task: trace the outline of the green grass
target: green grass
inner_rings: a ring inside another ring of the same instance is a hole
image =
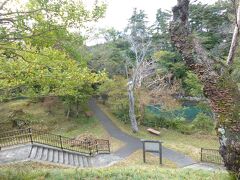
[[[87,180],[100,179],[107,180],[111,179],[122,180],[129,180],[127,179],[136,180],[164,179],[179,180],[226,180],[235,179],[225,172],[215,171],[216,172],[200,170],[180,169],[170,169],[164,168],[157,166],[153,167],[147,166],[118,167],[113,167],[97,169],[66,169],[59,167],[39,165],[35,163],[20,163],[22,164],[13,165],[10,167],[4,167],[0,168],[0,180],[30,180],[34,179],[39,180],[48,180],[55,179],[59,180],[72,179],[82,179]]]
[[[163,164],[161,165],[159,164],[160,162],[159,158],[155,158],[157,157],[151,153],[147,152],[146,155],[146,163],[143,162],[143,154],[142,150],[138,150],[136,151],[126,158],[120,161],[113,165],[113,167],[117,167],[121,168],[128,167],[144,167],[153,168],[157,167],[166,168],[176,168],[177,166],[176,164],[169,160],[165,158],[163,158]]]
[[[217,136],[211,135],[194,134],[190,135],[186,135],[173,130],[163,129],[157,129],[161,132],[160,136],[153,135],[149,133],[146,129],[147,129],[147,127],[141,126],[139,126],[139,132],[137,133],[133,133],[131,129],[130,124],[125,124],[116,118],[110,111],[108,107],[101,105],[103,104],[98,104],[99,106],[118,127],[124,132],[141,139],[151,139],[163,141],[163,145],[169,148],[174,149],[185,154],[190,156],[196,160],[200,160],[200,151],[201,147],[217,149],[219,146]]]

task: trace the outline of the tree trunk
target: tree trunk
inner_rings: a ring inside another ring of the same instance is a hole
[[[131,126],[134,133],[137,132],[138,132],[138,127],[135,114],[135,104],[134,91],[133,87],[131,83],[129,83],[128,88],[129,104],[129,115],[131,123]]]
[[[227,169],[233,172],[238,173],[240,172],[240,96],[238,88],[237,83],[233,81],[229,72],[228,68],[225,68],[224,73],[221,73],[216,70],[214,66],[214,61],[208,57],[207,53],[198,41],[189,33],[188,24],[188,12],[189,4],[190,0],[178,0],[178,4],[173,8],[173,20],[170,25],[171,37],[171,41],[175,46],[182,56],[186,64],[193,72],[197,74],[202,83],[204,87],[203,91],[205,96],[210,100],[210,104],[214,113],[216,114],[217,126],[216,128],[219,139],[220,145],[220,153],[223,157],[224,163]]]
[[[69,119],[71,111],[71,105],[69,103],[67,110],[67,115],[66,113],[67,119]]]
[[[77,99],[76,104],[76,117],[79,117],[79,101]]]
[[[141,88],[139,88],[136,90],[137,94],[138,101],[137,101],[139,106],[138,107],[139,113],[138,120],[139,124],[142,124],[143,122],[145,111],[145,106],[143,101],[143,97],[141,93]]]
[[[229,52],[228,58],[227,60],[227,64],[230,65],[233,63],[234,56],[237,48],[238,42],[239,33],[240,17],[240,2],[239,5],[237,12],[237,18],[235,27],[232,40],[231,46]]]

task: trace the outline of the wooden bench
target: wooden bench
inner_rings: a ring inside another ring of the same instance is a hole
[[[148,128],[147,131],[151,133],[156,135],[160,135],[160,132],[151,128]]]

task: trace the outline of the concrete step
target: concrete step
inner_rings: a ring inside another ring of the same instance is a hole
[[[79,166],[78,157],[78,155],[76,154],[73,155],[74,164],[75,166]]]
[[[89,167],[88,164],[87,158],[86,157],[82,157],[83,159],[83,167]]]
[[[79,167],[88,167],[92,166],[91,157],[89,157],[76,153],[68,151],[63,151],[60,149],[54,148],[48,147],[50,146],[32,145],[32,149],[30,154],[29,157],[31,159],[44,161],[48,162],[61,164]]]
[[[53,153],[53,162],[58,163],[59,159],[59,151],[58,150],[54,150]]]
[[[47,161],[52,162],[53,160],[53,149],[48,149],[48,156]]]
[[[64,163],[64,152],[63,151],[59,151],[59,161],[58,162],[62,164]]]
[[[92,167],[92,162],[90,157],[86,157],[88,162],[88,167]]]
[[[37,150],[37,146],[32,146],[31,152],[29,156],[29,158],[34,159],[36,155]]]
[[[43,147],[37,146],[37,152],[35,158],[35,159],[40,160],[41,160],[42,155],[43,151]]]
[[[69,160],[68,159],[68,153],[66,152],[64,152],[64,164],[68,164]]]
[[[69,153],[69,165],[75,166],[74,165],[73,154]]]
[[[83,164],[83,160],[82,156],[78,156],[79,166],[81,167],[85,166]]]
[[[48,148],[43,148],[43,152],[42,155],[41,160],[46,161],[48,157]]]

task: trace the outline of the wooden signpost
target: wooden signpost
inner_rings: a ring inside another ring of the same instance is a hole
[[[145,164],[146,162],[146,152],[156,153],[160,154],[159,155],[160,164],[162,164],[162,143],[161,141],[149,140],[141,140],[143,144],[143,160]]]

